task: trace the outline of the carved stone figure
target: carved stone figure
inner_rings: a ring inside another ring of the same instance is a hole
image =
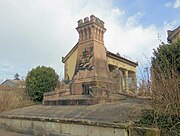
[[[89,71],[93,70],[93,62],[92,62],[94,54],[93,53],[93,47],[89,47],[91,48],[84,48],[84,52],[83,50],[81,57],[80,55],[79,64],[77,67],[77,72],[80,70],[91,70]]]

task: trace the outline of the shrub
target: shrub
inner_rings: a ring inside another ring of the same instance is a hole
[[[161,115],[157,113],[153,110],[146,110],[142,116],[142,118],[138,121],[139,125],[143,126],[147,126],[156,127],[160,128],[161,132],[161,136],[179,136],[180,134],[180,118],[168,116],[164,114],[161,114]]]
[[[26,80],[26,91],[30,98],[32,100],[36,102],[42,102],[43,98],[43,94],[46,92],[48,92],[52,91],[56,88],[58,81],[59,76],[56,74],[55,70],[49,67],[41,66],[43,67],[38,66],[37,68],[33,69],[29,72],[28,73]]]
[[[153,72],[155,73],[154,78],[157,80],[161,80],[163,78],[168,79],[173,77],[175,71],[178,74],[180,74],[180,41],[176,42],[178,43],[170,44],[163,44],[159,46],[160,47],[156,49],[158,50],[154,50],[152,60],[152,67],[154,71]]]
[[[152,90],[153,106],[155,111],[156,117],[154,118],[153,119],[158,127],[165,130],[165,134],[168,131],[178,134],[180,133],[178,130],[179,130],[180,118],[180,40],[179,42],[172,44],[165,44],[161,45],[156,49],[158,50],[154,50],[154,55],[152,58],[152,70],[151,68],[152,76]]]
[[[174,116],[179,117],[180,115],[180,66],[180,41],[174,44],[165,44],[161,45],[156,49],[158,50],[154,50],[154,55],[152,58],[152,95],[154,103],[153,105],[156,111],[162,114],[170,116]]]

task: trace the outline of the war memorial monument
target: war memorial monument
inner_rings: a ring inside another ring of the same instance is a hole
[[[104,34],[106,30],[103,21],[91,14],[90,18],[87,17],[78,21],[78,25],[77,29],[79,36],[78,42],[66,56],[61,59],[64,64],[64,81],[60,88],[52,92],[45,93],[44,96],[43,104],[11,110],[0,114],[0,128],[2,128],[20,133],[38,136],[139,136],[140,133],[144,136],[159,136],[159,130],[155,128],[151,128],[139,127],[135,125],[140,118],[144,109],[151,109],[149,101],[138,99],[131,96],[135,96],[136,82],[136,69],[137,63],[123,57],[118,53],[115,54],[107,50],[104,45]]]
[[[72,49],[66,56],[61,59],[64,64],[64,73],[65,77],[64,77],[67,82],[62,88],[56,91],[44,94],[44,105],[88,105],[95,104],[103,102],[110,102],[115,100],[115,98],[111,97],[111,94],[134,94],[136,87],[136,69],[137,63],[122,57],[118,54],[110,53],[112,52],[107,51],[104,45],[104,34],[106,30],[104,26],[104,22],[98,18],[93,15],[89,16],[91,18],[87,17],[78,21],[78,27],[75,29],[78,31],[79,37],[78,43]]]

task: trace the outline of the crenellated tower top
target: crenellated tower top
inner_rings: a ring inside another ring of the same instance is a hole
[[[93,15],[91,15],[89,19],[89,17],[85,17],[83,21],[81,18],[78,22],[78,27],[76,28],[79,34],[79,42],[82,42],[90,40],[96,40],[100,42],[104,42],[104,34],[106,30],[104,27],[104,22],[98,18]]]

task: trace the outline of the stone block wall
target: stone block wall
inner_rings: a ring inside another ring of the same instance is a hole
[[[96,126],[80,124],[70,123],[52,122],[36,121],[30,120],[14,119],[10,119],[0,118],[0,128],[4,128],[9,130],[21,133],[30,134],[36,136],[42,135],[45,136],[128,136],[128,134],[125,128],[116,128],[110,127]]]

